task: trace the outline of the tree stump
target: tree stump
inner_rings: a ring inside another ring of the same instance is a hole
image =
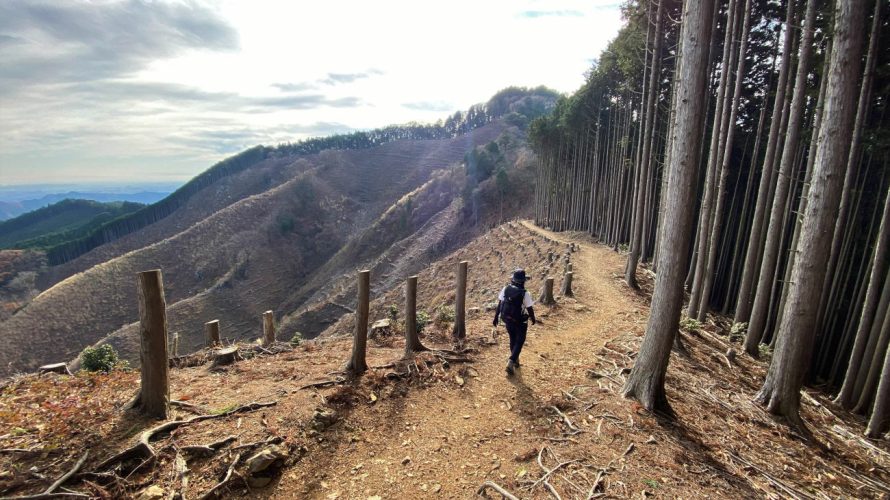
[[[574,296],[572,288],[572,283],[573,273],[569,271],[565,274],[562,287],[562,295],[565,297],[572,297]]]
[[[263,313],[263,345],[266,346],[272,345],[276,340],[276,335],[274,323],[274,315],[272,310],[268,310]]]
[[[212,347],[220,344],[220,331],[219,320],[213,320],[205,323],[205,334],[207,345],[208,347]]]
[[[215,350],[212,366],[222,366],[232,364],[240,359],[237,346],[230,346],[224,348]]]
[[[63,363],[58,363],[43,365],[38,368],[38,374],[51,373],[55,373],[67,375],[71,375],[71,372],[69,371],[66,363],[62,362]]]
[[[405,358],[412,356],[414,353],[429,350],[420,341],[417,333],[416,314],[416,310],[417,276],[410,276],[406,283],[405,329],[405,337],[406,341],[405,352]]]
[[[548,277],[545,281],[543,289],[538,302],[544,305],[554,305],[556,302],[553,296],[554,278]]]
[[[358,272],[358,299],[355,316],[356,320],[352,354],[350,359],[344,370],[354,375],[359,375],[367,370],[366,354],[369,312],[370,282],[370,270],[363,270]]]
[[[169,381],[168,377],[169,365],[168,357],[166,308],[161,270],[152,270],[138,273],[140,328],[141,349],[140,353],[141,379],[140,392],[130,405],[144,414],[161,419],[166,419],[169,399]]]
[[[466,291],[468,268],[468,261],[461,261],[458,265],[456,290],[455,309],[455,322],[453,332],[454,339],[462,342],[466,336],[466,313],[465,309],[466,297]]]

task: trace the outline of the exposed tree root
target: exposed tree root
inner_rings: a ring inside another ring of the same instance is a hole
[[[233,442],[237,439],[235,436],[229,436],[224,439],[205,445],[189,445],[180,447],[179,450],[186,453],[204,455],[212,455],[227,445]]]
[[[182,426],[201,421],[227,417],[234,414],[252,411],[262,408],[273,406],[278,403],[273,401],[266,403],[254,402],[220,414],[199,415],[183,420],[170,421],[143,432],[137,444],[115,455],[104,461],[96,467],[96,471],[103,471],[135,459],[144,459],[142,463],[134,470],[138,469],[154,460],[158,454],[150,444],[154,436],[170,432]]]
[[[340,384],[345,383],[347,379],[344,377],[338,377],[334,379],[307,384],[300,387],[299,390],[303,390],[311,388],[318,388],[331,386]]]

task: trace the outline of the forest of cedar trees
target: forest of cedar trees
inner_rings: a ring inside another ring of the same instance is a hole
[[[890,92],[890,37],[887,2],[880,0],[686,0],[640,0],[623,8],[628,24],[594,64],[582,89],[559,102],[554,113],[531,124],[530,139],[540,158],[535,197],[535,222],[555,230],[586,231],[605,244],[627,252],[626,284],[636,289],[641,264],[657,274],[651,312],[643,344],[623,392],[652,410],[671,413],[663,384],[671,351],[684,349],[677,333],[679,321],[706,321],[709,314],[732,317],[732,335],[742,340],[740,355],[769,359],[769,369],[755,400],[770,412],[805,430],[799,411],[801,387],[807,385],[831,394],[838,406],[869,419],[866,434],[877,438],[890,428],[890,227],[890,126],[886,114]]]

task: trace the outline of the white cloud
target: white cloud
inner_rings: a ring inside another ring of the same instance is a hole
[[[66,181],[74,178],[187,179],[232,152],[259,143],[269,144],[339,131],[370,128],[409,121],[432,121],[481,101],[508,85],[536,86],[542,84],[566,93],[578,88],[589,65],[620,27],[620,12],[614,1],[453,1],[449,2],[367,1],[287,2],[268,0],[221,0],[210,6],[189,1],[172,4],[147,4],[133,1],[66,4],[66,13],[80,9],[92,13],[92,25],[82,20],[68,28],[64,57],[25,61],[21,39],[48,54],[58,54],[51,45],[68,18],[48,12],[54,4],[12,1],[4,4],[5,14],[26,12],[15,23],[0,21],[0,76],[0,183]],[[127,33],[126,44],[104,52],[89,43],[95,31]],[[145,5],[155,6],[150,27],[126,31],[146,17]],[[175,35],[170,42],[139,43],[165,33]],[[57,24],[50,31],[47,19]]]

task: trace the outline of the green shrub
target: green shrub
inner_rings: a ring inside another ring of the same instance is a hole
[[[88,371],[93,372],[99,371],[108,372],[120,363],[118,355],[112,346],[107,344],[102,345],[94,348],[92,347],[86,348],[81,355],[81,362],[82,368]]]
[[[415,323],[416,325],[416,329],[418,334],[423,333],[426,327],[431,321],[430,315],[425,311],[419,311],[416,315],[416,319]]]
[[[291,345],[300,345],[303,340],[303,336],[302,336],[301,332],[295,332],[295,333],[290,340]]]
[[[437,308],[435,317],[434,322],[439,326],[444,326],[454,322],[455,320],[455,311],[453,308],[446,305],[442,305]]]
[[[680,322],[680,328],[689,332],[698,332],[701,328],[701,324],[697,319],[687,317],[683,317]]]
[[[394,325],[397,322],[399,314],[399,309],[397,305],[390,305],[388,312],[389,314],[390,319]]]

